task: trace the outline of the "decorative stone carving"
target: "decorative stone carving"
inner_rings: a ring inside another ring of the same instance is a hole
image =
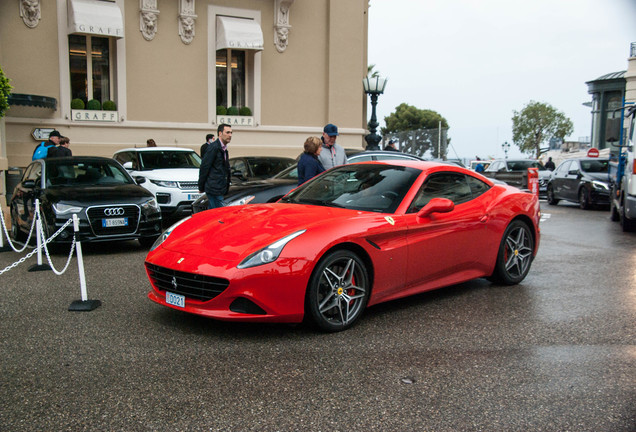
[[[195,21],[197,17],[195,13],[195,0],[180,0],[179,29],[179,34],[183,43],[186,44],[190,44],[195,36]]]
[[[140,0],[140,30],[144,38],[149,41],[153,40],[158,29],[158,16],[160,12],[157,8],[157,0]]]
[[[274,43],[278,51],[282,53],[286,50],[288,43],[289,31],[291,28],[289,14],[290,16],[290,8],[294,0],[275,0],[275,4],[274,25],[275,29],[274,36]]]
[[[20,15],[22,18],[25,25],[30,28],[34,28],[38,25],[41,18],[41,9],[40,0],[20,0]]]

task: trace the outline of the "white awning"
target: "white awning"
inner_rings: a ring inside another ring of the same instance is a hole
[[[124,30],[122,14],[118,5],[112,1],[106,0],[70,0],[68,3],[68,34],[82,34],[97,35],[107,37],[124,38]]]
[[[259,23],[251,19],[246,19],[222,16],[217,16],[216,27],[216,49],[240,49],[263,50],[264,43],[262,31]]]

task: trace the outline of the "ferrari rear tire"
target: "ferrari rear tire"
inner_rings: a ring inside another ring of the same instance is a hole
[[[339,250],[328,254],[320,260],[310,280],[307,292],[306,305],[306,315],[317,327],[325,331],[332,332],[342,331],[352,326],[359,318],[366,307],[369,298],[370,280],[366,266],[358,255],[348,250]]]
[[[515,219],[506,229],[501,241],[494,272],[491,278],[492,281],[508,285],[513,285],[521,282],[529,272],[533,258],[534,244],[534,240],[529,226],[524,222]]]
[[[557,205],[560,200],[555,198],[553,187],[550,184],[547,188],[547,200],[549,205]]]

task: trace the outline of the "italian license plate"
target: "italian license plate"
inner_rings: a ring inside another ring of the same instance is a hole
[[[109,219],[102,219],[102,227],[111,227],[128,226],[128,218],[113,218]]]
[[[173,305],[178,307],[185,308],[185,296],[169,292],[166,292],[166,303],[169,304]]]
[[[195,200],[201,197],[204,194],[198,193],[196,194],[188,194],[188,199],[191,200]]]

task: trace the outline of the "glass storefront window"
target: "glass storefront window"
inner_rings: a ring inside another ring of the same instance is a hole
[[[238,108],[246,106],[246,81],[245,52],[238,50],[231,50],[218,50],[216,54],[216,105],[227,107],[233,106]],[[228,65],[228,58],[231,59]]]
[[[98,100],[102,103],[111,99],[112,67],[110,60],[110,43],[109,38],[79,35],[69,35],[69,62],[72,99],[78,98],[83,100],[85,104],[92,99]]]

